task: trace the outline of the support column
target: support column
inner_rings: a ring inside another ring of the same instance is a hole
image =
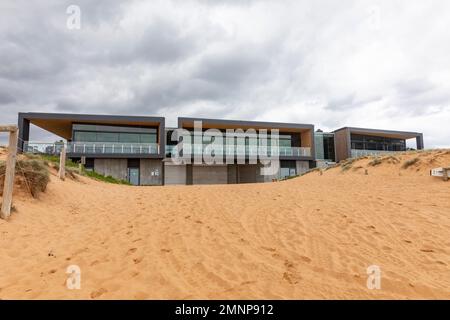
[[[24,144],[24,142],[28,142],[29,140],[30,124],[30,120],[26,119],[25,119],[23,115],[19,113],[18,122],[19,133],[17,146],[19,152],[23,152]]]
[[[424,149],[424,147],[423,134],[421,134],[416,137],[416,145],[418,150],[420,150]]]

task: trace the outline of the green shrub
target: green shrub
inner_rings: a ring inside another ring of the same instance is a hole
[[[48,162],[50,162],[58,166],[59,169],[60,157],[57,155],[49,155],[45,154],[37,155],[33,155],[27,154],[27,157],[33,156],[32,157],[38,156],[37,157]],[[78,164],[70,159],[66,159],[66,167],[77,168],[78,168]]]
[[[128,181],[117,179],[111,176],[105,176],[98,173],[94,171],[85,171],[85,175],[91,178],[101,181],[109,183],[117,184],[130,185],[131,185]]]

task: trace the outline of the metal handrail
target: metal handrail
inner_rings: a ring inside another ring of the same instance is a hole
[[[266,148],[268,154],[270,155],[273,151],[277,154],[281,156],[302,156],[307,157],[311,156],[311,147],[289,147],[279,146],[273,150],[270,146],[264,148]],[[258,155],[259,148],[263,148],[261,146],[235,145],[222,145],[222,155]],[[190,146],[192,147],[191,154],[197,155],[205,153],[204,152],[207,145],[193,144]],[[169,154],[175,149],[176,145],[166,145],[166,153]]]
[[[70,142],[50,143],[32,142],[26,141],[24,144],[24,152],[51,154],[58,154],[63,147],[66,147],[67,153],[70,154],[142,154],[158,154],[160,150],[159,144],[155,143],[125,143],[103,142]]]

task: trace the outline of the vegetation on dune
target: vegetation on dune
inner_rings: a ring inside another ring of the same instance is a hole
[[[369,162],[368,163],[369,166],[377,166],[383,163],[393,164],[397,164],[401,161],[396,157],[391,155],[386,155],[388,156],[381,156],[383,157],[377,156],[370,158],[373,159]]]
[[[371,166],[375,166],[379,165],[383,162],[382,159],[378,158],[375,158],[369,162],[368,165]]]
[[[59,169],[59,167],[60,159],[58,155],[54,155],[38,154],[40,155],[34,154],[25,154],[25,158],[26,157],[30,159],[38,159],[43,160],[46,164],[51,163],[52,163],[55,168]],[[66,159],[66,167],[73,168],[78,168],[78,164],[70,159]]]
[[[85,170],[79,171],[79,163],[75,162],[68,158],[65,165],[66,169],[66,175],[70,176],[71,178],[76,179],[76,173],[96,180],[101,181],[108,183],[118,184],[131,185],[126,181],[118,179],[111,176],[105,176],[98,173],[94,171],[87,171]],[[25,154],[25,157],[32,159],[38,159],[48,166],[50,166],[56,170],[59,170],[60,166],[60,159],[58,155],[34,154]]]
[[[419,162],[420,160],[420,159],[416,157],[417,158],[410,159],[405,161],[402,166],[402,169],[406,169],[411,166]]]
[[[15,173],[23,182],[25,186],[30,192],[32,196],[36,198],[40,192],[44,192],[50,180],[48,167],[47,167],[42,160],[34,159],[19,159],[16,163]],[[6,165],[4,161],[0,161],[0,193],[2,193],[6,168]]]
[[[94,171],[84,171],[84,175],[97,180],[109,183],[117,184],[130,185],[131,185],[128,181],[117,179],[111,176],[105,176],[98,173]]]
[[[340,166],[342,170],[342,171],[346,171],[352,168],[353,165],[355,161],[359,160],[359,158],[350,158],[346,160],[340,162]]]

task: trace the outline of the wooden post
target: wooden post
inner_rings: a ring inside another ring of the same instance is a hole
[[[9,139],[8,154],[6,163],[4,183],[3,196],[2,204],[0,214],[1,219],[8,219],[11,211],[12,199],[14,184],[15,170],[17,150],[18,140],[18,130],[16,126],[0,126],[0,131],[9,131]]]
[[[449,177],[448,179],[448,172],[450,172],[450,167],[448,168],[443,168],[443,179],[444,181],[448,181]]]
[[[65,172],[66,154],[66,150],[65,146],[63,146],[60,153],[60,157],[59,174],[58,172],[59,177],[61,180],[65,180]]]
[[[84,156],[81,157],[81,162],[79,164],[79,174],[82,175],[84,171],[84,169],[86,162],[86,157]]]

